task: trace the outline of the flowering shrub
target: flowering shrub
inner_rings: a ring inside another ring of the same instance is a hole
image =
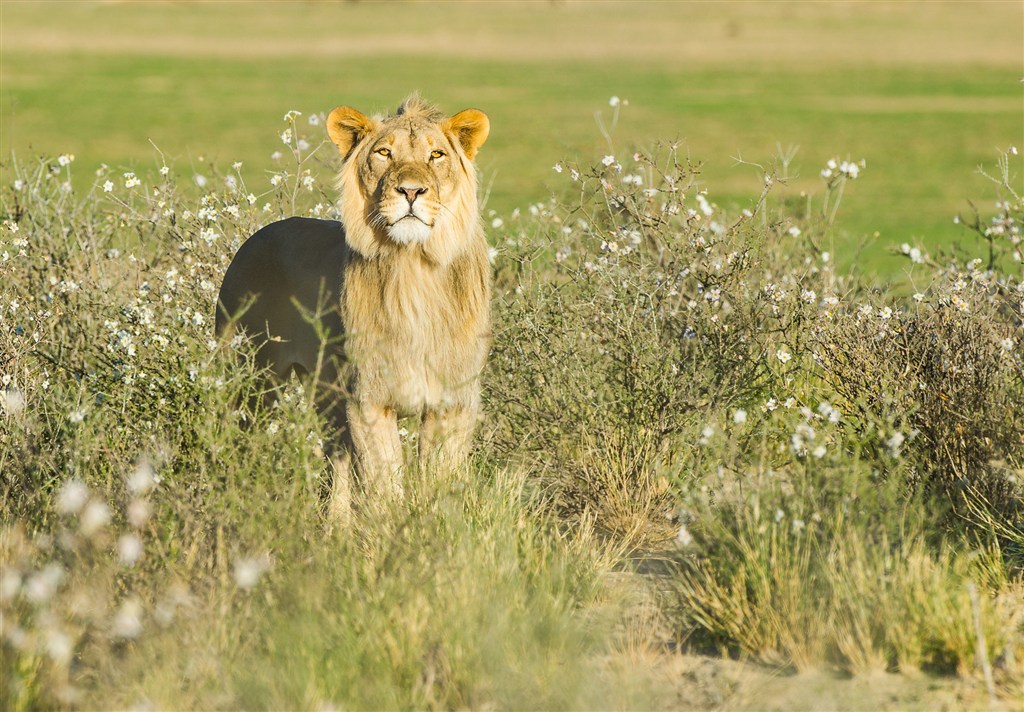
[[[85,196],[71,191],[72,155],[11,166],[11,183],[0,187],[0,528],[4,706],[258,705],[460,707],[511,704],[569,707],[608,703],[585,656],[600,654],[601,574],[624,564],[607,553],[655,548],[676,567],[663,583],[679,595],[661,601],[677,632],[785,665],[810,666],[827,660],[846,670],[927,667],[966,674],[996,666],[996,681],[1011,694],[1021,674],[1021,504],[1020,199],[1012,190],[1010,153],[1000,161],[998,215],[961,220],[980,237],[982,254],[937,256],[909,243],[895,252],[912,267],[913,298],[899,288],[885,292],[835,268],[838,208],[848,184],[869,174],[863,161],[827,158],[820,194],[783,199],[791,153],[763,173],[763,190],[746,209],[722,208],[675,144],[623,155],[610,136],[626,100],[612,98],[607,150],[591,165],[555,164],[569,197],[485,217],[492,243],[496,286],[493,351],[484,382],[488,416],[470,469],[441,484],[410,472],[409,501],[380,520],[356,520],[351,531],[331,533],[320,512],[329,469],[321,444],[326,435],[305,386],[291,382],[271,405],[243,339],[227,354],[211,333],[217,287],[232,255],[248,234],[285,215],[336,216],[320,159],[322,115],[285,114],[276,170],[262,178],[197,160],[197,171],[182,176],[162,158],[154,172],[101,168]]]

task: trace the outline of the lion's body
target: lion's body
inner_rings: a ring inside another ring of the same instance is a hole
[[[345,160],[339,177],[341,222],[293,218],[264,227],[243,245],[229,267],[220,293],[217,328],[222,335],[236,324],[263,343],[256,357],[282,379],[292,371],[318,375],[322,391],[346,394],[333,413],[342,431],[340,460],[352,454],[366,489],[390,496],[401,494],[401,453],[396,418],[400,415],[421,415],[420,461],[453,465],[465,457],[479,412],[479,377],[488,351],[490,274],[487,245],[478,213],[476,173],[471,160],[488,133],[487,117],[472,109],[448,119],[415,98],[406,101],[395,116],[372,120],[344,106],[333,110],[327,128]],[[346,507],[347,485],[336,471],[335,509]],[[309,321],[317,314],[319,331]]]

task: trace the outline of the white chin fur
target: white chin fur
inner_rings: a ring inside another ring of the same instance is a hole
[[[407,218],[409,219],[403,219],[388,227],[388,235],[391,240],[399,244],[413,244],[425,242],[429,237],[432,229],[429,226],[417,219]]]

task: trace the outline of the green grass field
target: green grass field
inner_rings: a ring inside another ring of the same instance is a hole
[[[767,165],[781,148],[799,146],[789,190],[794,194],[819,187],[818,172],[832,155],[868,162],[863,178],[845,198],[844,225],[850,244],[880,233],[862,257],[867,267],[891,276],[897,268],[885,251],[905,241],[940,246],[964,237],[952,218],[986,194],[986,182],[974,173],[979,165],[992,163],[996,150],[1024,143],[1021,47],[1024,43],[1022,8],[1016,2],[912,3],[398,3],[53,3],[8,1],[3,5],[0,128],[0,155],[75,153],[83,166],[147,166],[159,161],[151,141],[185,174],[204,158],[223,167],[242,160],[253,184],[259,184],[285,111],[321,112],[343,102],[368,110],[389,110],[414,89],[452,111],[471,105],[484,109],[492,119],[492,136],[480,161],[492,208],[504,214],[561,190],[550,169],[555,161],[607,150],[593,117],[613,95],[629,100],[613,137],[616,152],[629,153],[659,140],[684,142],[713,198],[725,205],[747,205],[759,193],[759,173],[734,158]]]

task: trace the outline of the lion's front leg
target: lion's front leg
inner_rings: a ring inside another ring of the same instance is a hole
[[[477,407],[466,405],[444,407],[425,411],[420,430],[419,460],[421,467],[452,469],[463,463],[468,455],[474,430],[479,416]]]
[[[401,478],[402,453],[397,424],[397,415],[394,409],[351,402],[347,408],[349,428],[358,472],[364,489],[368,495],[388,500],[401,498],[403,493]]]

